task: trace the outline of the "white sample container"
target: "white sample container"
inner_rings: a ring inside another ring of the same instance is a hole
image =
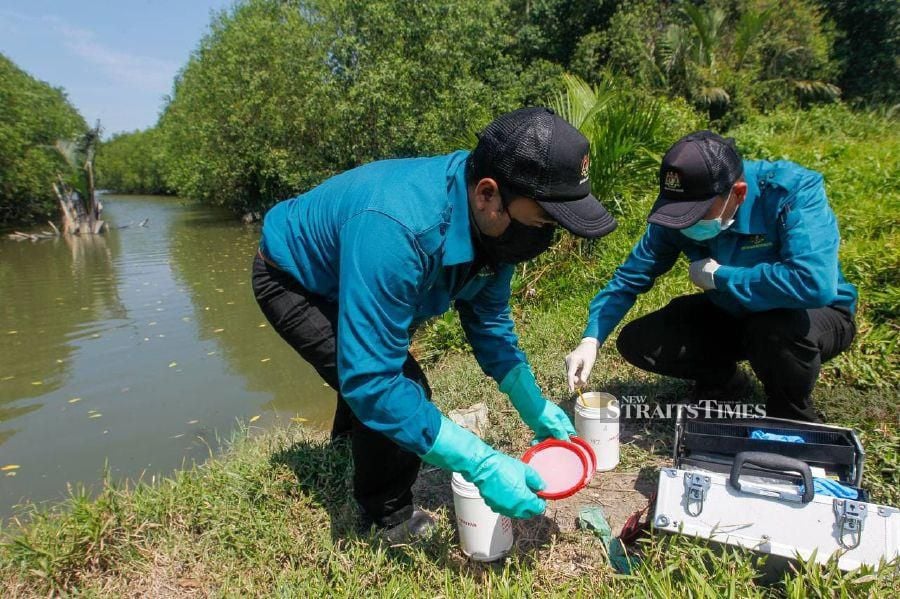
[[[510,519],[491,510],[484,501],[475,485],[468,482],[458,473],[454,473],[451,479],[458,532],[462,551],[472,560],[488,562],[499,559],[507,555],[513,544],[512,523]]]
[[[580,395],[576,400],[574,409],[575,415],[575,426],[577,434],[591,445],[596,455],[597,461],[596,471],[609,471],[616,467],[619,462],[619,403],[612,394],[601,392],[591,392]]]

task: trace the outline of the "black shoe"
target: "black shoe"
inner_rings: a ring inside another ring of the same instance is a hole
[[[741,368],[737,368],[733,376],[723,383],[711,384],[700,381],[696,381],[689,397],[690,403],[711,402],[726,403],[739,401],[747,398],[753,390],[753,382],[750,376]]]
[[[434,531],[435,523],[434,519],[427,513],[421,510],[415,509],[409,519],[408,519],[396,525],[380,529],[376,534],[392,545],[407,544],[429,537]]]

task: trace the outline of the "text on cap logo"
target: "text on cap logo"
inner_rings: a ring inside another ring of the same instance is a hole
[[[680,178],[677,172],[673,171],[668,171],[666,175],[664,183],[664,187],[668,190],[675,191],[682,191],[681,185]]]

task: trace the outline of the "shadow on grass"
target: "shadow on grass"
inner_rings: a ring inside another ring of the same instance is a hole
[[[327,512],[330,520],[332,540],[338,548],[357,541],[367,544],[374,550],[386,549],[386,556],[400,565],[415,567],[416,555],[423,554],[438,567],[447,568],[459,574],[474,576],[489,570],[502,571],[505,566],[505,560],[489,563],[472,562],[459,550],[449,473],[425,465],[413,487],[416,504],[437,515],[438,525],[433,535],[410,545],[387,546],[381,538],[370,532],[360,532],[357,526],[357,507],[352,494],[352,459],[349,442],[340,442],[333,444],[327,442],[303,441],[271,454],[270,463],[273,467],[288,467],[297,479],[298,492],[308,497]],[[514,520],[515,543],[513,552],[521,564],[533,564],[536,550],[550,544],[559,532],[557,523],[543,515],[527,520]]]
[[[357,536],[357,509],[352,493],[352,460],[349,443],[343,442],[301,441],[273,453],[269,460],[272,466],[289,468],[296,478],[299,492],[309,497],[326,511],[330,520],[332,541]]]
[[[417,504],[432,512],[445,513],[451,529],[455,529],[455,517],[452,490],[450,484],[450,474],[443,470],[425,465],[421,471],[413,489]],[[552,518],[542,515],[526,520],[513,520],[514,544],[516,552],[522,555],[527,555],[551,543],[560,530],[558,524]]]

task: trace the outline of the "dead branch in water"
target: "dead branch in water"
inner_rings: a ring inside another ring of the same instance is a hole
[[[48,231],[46,231],[39,233],[26,233],[19,231],[15,231],[7,235],[8,239],[19,241],[32,241],[32,242],[44,239],[50,239],[55,238],[58,236]]]
[[[62,229],[64,234],[98,234],[108,227],[101,218],[102,204],[97,196],[94,185],[93,161],[100,138],[100,127],[99,121],[95,127],[74,140],[58,140],[55,147],[65,159],[71,170],[68,179],[59,174],[53,188],[58,200],[62,217]]]

